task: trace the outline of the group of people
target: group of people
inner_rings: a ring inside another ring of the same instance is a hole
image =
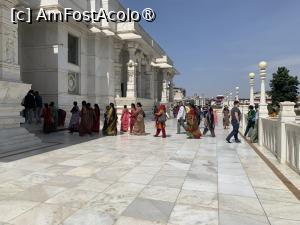
[[[23,111],[23,115],[25,118],[26,123],[30,124],[33,123],[34,119],[35,119],[37,124],[41,123],[41,114],[43,106],[43,100],[38,91],[30,90],[24,98],[23,97],[22,105],[25,109]]]
[[[42,123],[42,118],[44,118],[44,121],[43,130],[45,133],[49,133],[56,130],[60,126],[64,126],[65,123],[66,113],[64,110],[60,109],[57,108],[54,102],[50,102],[50,104],[46,103],[43,104],[43,99],[41,95],[40,95],[38,91],[30,90],[24,98],[23,97],[22,105],[25,109],[23,111],[23,115],[25,118],[25,122],[29,124],[32,124],[35,119],[36,124],[38,124]]]
[[[229,134],[226,139],[227,143],[232,143],[231,139],[232,139],[233,136],[236,143],[240,143],[241,142],[238,137],[240,125],[241,117],[241,112],[239,109],[239,101],[235,101],[234,103],[234,107],[233,107],[230,112],[229,109],[226,105],[223,110],[223,125],[226,130],[229,126],[229,121],[231,117],[231,124],[233,128],[233,129]],[[257,142],[258,138],[258,108],[259,107],[250,105],[248,109],[249,109],[247,116],[247,126],[244,135],[246,138],[248,134],[250,138],[250,139],[253,143]],[[249,132],[251,129],[251,133]]]
[[[190,103],[186,106],[181,102],[180,101],[178,112],[176,113],[177,123],[177,133],[180,134],[180,130],[182,126],[185,130],[189,138],[191,138],[200,139],[202,135],[200,128],[201,121],[204,119],[204,126],[203,135],[206,135],[209,130],[210,132],[212,137],[215,137],[215,127],[217,124],[218,118],[217,120],[217,115],[216,111],[213,110],[213,108],[207,105],[203,108],[195,106],[194,104]]]
[[[70,111],[72,115],[70,121],[68,129],[69,129],[70,133],[79,132],[79,136],[83,136],[87,134],[91,135],[94,131],[94,133],[99,133],[100,131],[100,109],[98,105],[99,104],[95,104],[93,109],[91,105],[92,104],[85,102],[87,101],[83,101],[82,104],[82,109],[80,110],[76,101],[75,103],[74,101],[72,110]]]

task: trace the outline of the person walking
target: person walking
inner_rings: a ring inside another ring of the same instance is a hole
[[[78,104],[75,100],[75,102],[73,102],[73,107],[71,111],[70,111],[72,115],[70,121],[68,129],[69,129],[70,133],[77,132],[79,131],[80,115],[80,110],[78,106]]]
[[[98,133],[100,132],[100,118],[101,114],[100,112],[100,108],[98,104],[94,104],[94,114],[93,127],[92,131],[93,129],[93,132]]]
[[[185,128],[184,127],[184,123],[186,118],[186,112],[185,107],[182,101],[181,103],[180,101],[179,106],[179,110],[177,114],[177,134],[180,134],[181,132],[181,127]]]
[[[41,115],[43,107],[43,100],[41,96],[40,96],[38,91],[35,91],[35,99],[36,109],[35,113],[36,123],[39,124],[41,123]]]
[[[120,131],[122,132],[126,132],[124,133],[128,132],[130,119],[130,113],[127,107],[127,105],[124,105],[124,106],[121,117],[121,127]]]
[[[252,127],[253,130],[255,123],[255,121],[256,113],[253,106],[251,105],[250,104],[247,118],[248,119],[247,126],[244,134],[245,138]]]
[[[189,139],[200,139],[202,135],[199,128],[197,116],[196,107],[191,103],[189,103],[189,109],[187,113],[187,122],[185,127],[186,133]]]
[[[242,142],[238,139],[238,135],[240,123],[241,117],[241,113],[239,109],[239,101],[235,101],[234,104],[234,106],[231,111],[231,123],[233,127],[233,129],[231,133],[227,136],[226,141],[229,143],[231,143],[231,139],[234,135],[235,141],[236,143],[240,143]]]
[[[54,121],[53,127],[54,131],[56,131],[58,126],[58,111],[57,107],[56,107],[54,102],[51,102],[49,106],[50,106],[51,113]]]
[[[26,121],[29,125],[30,124],[33,122],[34,112],[36,105],[35,100],[34,93],[33,89],[32,91],[31,89],[25,97],[24,101],[26,116]]]
[[[223,127],[224,129],[228,129],[230,122],[230,112],[228,106],[225,106],[223,110]]]
[[[155,135],[153,136],[157,138],[162,130],[162,138],[166,138],[166,130],[165,130],[167,118],[166,112],[166,108],[164,104],[160,105],[159,109],[157,113],[155,113],[156,119],[156,130],[157,130]]]
[[[203,135],[206,135],[207,132],[210,131],[212,137],[215,137],[215,126],[216,122],[214,112],[212,107],[210,107],[207,114],[206,113],[205,122],[205,128],[203,132]]]
[[[44,119],[43,128],[43,132],[47,134],[53,131],[54,123],[53,117],[52,116],[51,109],[50,109],[48,104],[46,103],[45,102],[44,107],[42,110],[41,117],[45,118]]]
[[[146,135],[145,130],[145,122],[144,124],[145,113],[142,107],[141,103],[137,103],[137,108],[134,114],[136,118],[136,120],[133,129],[133,134],[138,136],[145,135]]]

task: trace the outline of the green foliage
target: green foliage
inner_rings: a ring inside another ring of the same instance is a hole
[[[271,91],[269,93],[272,98],[272,104],[275,105],[279,105],[280,102],[289,101],[293,102],[297,102],[298,90],[299,81],[297,75],[296,77],[289,75],[289,70],[285,67],[279,67],[276,73],[273,73],[273,78],[270,82]]]

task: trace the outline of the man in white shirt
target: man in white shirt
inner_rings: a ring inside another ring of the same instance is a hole
[[[181,102],[180,101],[180,106],[177,116],[177,134],[178,134],[182,133],[180,131],[181,126],[184,127],[184,124],[186,116],[186,111],[183,103]]]

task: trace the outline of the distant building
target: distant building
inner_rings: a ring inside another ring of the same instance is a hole
[[[173,96],[174,102],[179,102],[184,100],[186,96],[186,90],[184,88],[174,87],[173,90]]]

